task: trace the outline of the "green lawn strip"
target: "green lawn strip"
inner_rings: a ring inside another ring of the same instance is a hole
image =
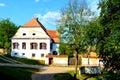
[[[73,80],[74,72],[74,70],[70,71],[66,73],[61,73],[57,74],[54,76],[55,80]],[[102,75],[95,75],[83,74],[79,74],[79,71],[77,71],[77,79],[80,80],[98,80],[102,79]]]
[[[68,73],[59,73],[54,75],[55,80],[74,80],[72,75],[71,75]]]
[[[78,74],[77,75],[77,79],[82,80],[102,80],[104,78],[114,80],[120,80],[120,74],[118,75],[117,73],[113,73],[111,74],[108,72],[103,71],[101,74],[79,74],[79,71],[77,72]],[[74,76],[74,71],[69,71],[68,73],[73,76]]]
[[[23,68],[9,67],[2,67],[1,65],[0,70],[0,75],[2,75],[2,77],[0,77],[0,80],[5,80],[8,78],[10,80],[31,80],[31,74],[39,70],[37,69],[27,68]],[[3,79],[1,79],[1,78],[2,78]]]
[[[36,60],[23,58],[13,57],[6,55],[5,56],[12,59],[26,64],[37,65],[44,65],[46,63],[42,60]]]
[[[8,63],[8,62],[2,59],[0,59],[0,63]]]
[[[43,61],[29,59],[23,58],[19,58],[13,57],[13,59],[24,63],[27,64],[38,65],[42,65],[45,64],[41,62]]]

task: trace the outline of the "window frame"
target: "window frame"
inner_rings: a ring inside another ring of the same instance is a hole
[[[34,53],[32,53],[32,57],[35,57],[37,55]]]
[[[22,49],[26,49],[26,43],[24,41],[22,44]]]
[[[14,42],[13,45],[13,49],[18,49],[19,45],[19,43],[18,42]]]
[[[37,45],[39,45],[35,42],[31,42],[33,43],[30,43],[30,49],[37,49]]]
[[[26,36],[26,33],[23,33],[23,36]]]
[[[40,45],[39,49],[43,49],[46,50],[47,48],[47,43],[43,42],[42,42],[38,45]]]
[[[37,35],[35,34],[37,33],[32,33],[33,36]]]
[[[41,53],[41,57],[44,57],[46,55],[43,53]]]

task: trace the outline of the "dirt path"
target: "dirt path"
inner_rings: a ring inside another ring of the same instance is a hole
[[[40,71],[33,74],[32,73],[32,77],[31,75],[32,80],[54,80],[53,76],[55,75],[53,74],[60,73],[64,73],[71,70],[75,70],[74,69],[73,67],[54,67],[48,66],[34,65],[20,64],[16,64],[4,63],[0,63],[0,66],[6,66],[17,67],[21,67],[32,68],[36,68],[40,69]]]
[[[54,80],[53,76],[55,75],[53,74],[60,73],[64,73],[71,70],[74,70],[74,68],[68,67],[43,67],[40,71],[35,73],[36,74],[32,74],[32,80]]]

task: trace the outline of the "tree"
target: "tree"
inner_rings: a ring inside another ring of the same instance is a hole
[[[84,28],[88,23],[91,19],[89,17],[93,15],[93,14],[87,6],[86,2],[84,1],[86,0],[81,1],[81,2],[78,0],[72,0],[74,1],[69,1],[67,6],[61,10],[61,16],[59,20],[58,21],[58,27],[59,25],[58,30],[59,31],[61,38],[61,42],[59,42],[64,44],[64,45],[66,44],[66,48],[64,49],[68,49],[69,53],[71,50],[71,52],[76,54],[76,60],[75,67],[76,65],[74,77],[76,78],[77,70],[77,60],[78,54],[83,53],[81,52],[85,50],[84,43],[84,39],[83,41],[84,35]],[[63,49],[65,46],[62,46]],[[60,45],[62,45],[61,43]]]
[[[113,72],[117,70],[120,70],[119,68],[120,66],[120,40],[119,42],[120,38],[120,4],[119,0],[100,0],[99,7],[101,10],[100,15],[98,19],[91,22],[89,24],[87,28],[88,31],[86,32],[88,36],[88,40],[89,44],[94,44],[96,46],[96,50],[99,54],[99,56],[103,58],[104,66],[105,66],[105,70],[110,71],[108,72]]]
[[[99,6],[101,9],[100,19],[100,23],[102,27],[103,31],[103,34],[101,35],[102,39],[100,41],[101,45],[99,45],[100,49],[99,50],[100,54],[104,59],[106,64],[105,65],[107,70],[109,69],[110,72],[113,72],[115,70],[119,70],[120,64],[119,59],[120,61],[120,56],[119,58],[120,52],[120,40],[119,42],[120,38],[120,4],[119,0],[101,0]],[[108,57],[106,59],[106,56],[110,56]],[[104,7],[105,5],[106,7],[106,8]]]
[[[11,44],[10,46],[11,42],[10,44],[11,41],[11,38],[16,32],[18,28],[18,26],[17,26],[8,19],[1,19],[0,22],[0,48],[4,48],[6,51],[7,52],[11,51],[10,50]]]

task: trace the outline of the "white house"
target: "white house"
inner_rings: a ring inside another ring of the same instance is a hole
[[[13,56],[23,58],[29,58],[41,60],[45,60],[45,63],[48,64],[49,62],[47,57],[46,59],[46,55],[53,54],[57,52],[58,54],[59,40],[59,35],[58,31],[54,30],[46,30],[46,29],[38,20],[38,18],[34,18],[28,22],[24,25],[20,27],[16,33],[12,38],[11,41],[12,39],[12,47],[11,56]]]

